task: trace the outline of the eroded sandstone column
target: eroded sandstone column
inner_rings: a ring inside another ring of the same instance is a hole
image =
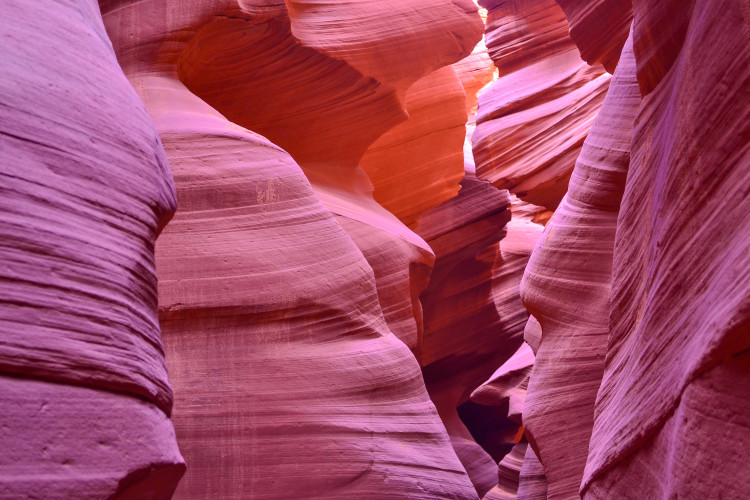
[[[162,145],[147,112],[116,62],[96,2],[83,0],[45,1],[11,0],[3,3],[0,30],[0,245],[0,495],[5,499],[169,499],[185,469],[170,418],[173,400],[157,316],[157,290],[154,263],[154,241],[175,210],[175,192]]]

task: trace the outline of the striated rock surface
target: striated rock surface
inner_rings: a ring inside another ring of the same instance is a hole
[[[572,39],[579,49],[583,60],[592,65],[598,63],[602,64],[608,72],[613,73],[616,67],[627,38],[632,18],[631,2],[627,0],[556,0],[564,12],[570,27],[569,32]]]
[[[418,213],[455,195],[462,171],[460,149],[466,117],[462,88],[452,68],[437,69],[468,55],[481,35],[481,22],[474,3],[413,1],[376,4],[358,1],[322,5],[304,1],[289,2],[289,8],[261,5],[254,7],[243,4],[241,13],[213,16],[202,21],[177,58],[177,73],[185,86],[234,123],[261,134],[290,153],[304,171],[324,205],[336,214],[375,272],[378,294],[390,329],[411,348],[417,347],[421,330],[418,295],[425,288],[433,256],[427,244],[372,198],[374,189],[394,213],[409,223]],[[420,173],[407,168],[408,150],[413,157],[415,148],[428,153]],[[415,115],[375,146],[372,142],[408,117],[411,110]],[[364,160],[375,186],[359,165]],[[429,55],[422,50],[424,43],[432,43]],[[372,146],[371,157],[363,159],[364,152]]]
[[[602,110],[587,138],[573,173],[568,192],[548,224],[527,266],[521,292],[524,303],[539,325],[541,337],[528,389],[523,419],[527,436],[544,467],[549,487],[549,498],[576,498],[585,464],[594,414],[594,404],[603,370],[609,327],[609,299],[618,210],[629,162],[632,125],[641,100],[635,76],[635,66],[631,45],[626,46]]]
[[[750,482],[745,474],[750,436],[746,396],[750,383],[747,354],[750,342],[750,221],[747,217],[750,155],[750,10],[740,2],[706,0],[690,2],[634,2],[633,39],[639,87],[645,95],[635,123],[630,166],[619,218],[614,257],[610,331],[604,375],[597,398],[595,422],[581,491],[586,498],[618,497],[637,498],[645,492],[657,497],[742,498],[750,495]]]
[[[548,497],[548,487],[543,467],[531,446],[527,446],[519,477],[519,484],[516,498],[519,500],[546,500]]]
[[[12,0],[4,3],[0,29],[3,56],[0,60],[0,362],[0,497],[7,499],[36,498],[52,499],[169,498],[185,468],[169,418],[173,397],[167,374],[157,315],[154,240],[175,209],[175,191],[162,147],[147,112],[118,66],[94,2],[82,0],[28,2]]]
[[[417,361],[389,329],[415,348],[418,340],[419,302],[433,256],[427,244],[372,199],[372,184],[356,163],[373,139],[404,118],[402,97],[412,82],[470,51],[476,8],[459,3],[381,3],[348,2],[346,12],[339,6],[288,2],[289,7],[259,3],[204,3],[187,12],[176,2],[107,3],[103,14],[121,63],[155,119],[174,172],[179,210],[157,247],[161,320],[176,397],[174,420],[181,445],[190,466],[175,498],[477,498],[425,390]],[[435,41],[454,40],[439,47],[440,57],[387,59],[428,39]],[[404,35],[400,22],[412,22],[414,13],[440,18]],[[380,46],[384,61],[371,57]],[[148,15],[150,24],[137,22]]]
[[[472,139],[478,178],[490,180],[497,188],[508,189],[525,201],[551,209],[556,208],[566,191],[571,172],[584,140],[603,101],[611,77],[599,66],[589,66],[581,60],[575,45],[568,35],[564,14],[554,0],[531,0],[504,2],[487,0],[480,3],[489,9],[487,24],[487,47],[500,76],[480,98],[476,129]]]
[[[514,446],[510,452],[498,463],[498,485],[491,490],[484,496],[482,500],[509,500],[516,499],[519,482],[519,476],[528,444],[525,442],[520,442]]]
[[[424,313],[425,338],[416,354],[422,365],[428,390],[452,438],[461,440],[464,445],[455,449],[471,477],[485,477],[489,474],[494,478],[491,483],[474,482],[481,496],[496,484],[497,469],[495,460],[485,453],[480,463],[474,457],[478,452],[467,453],[467,440],[480,450],[479,445],[493,453],[510,440],[517,430],[517,424],[504,429],[492,423],[493,415],[478,413],[474,416],[487,440],[478,437],[471,425],[467,428],[457,409],[468,401],[471,393],[501,364],[508,359],[520,343],[527,314],[520,301],[518,289],[522,273],[531,250],[542,229],[536,224],[511,220],[509,197],[506,191],[498,190],[487,182],[476,179],[471,163],[467,163],[466,173],[458,197],[443,204],[421,217],[417,229],[436,253],[436,260],[429,286],[421,296]]]
[[[473,402],[489,406],[499,406],[508,402],[508,418],[520,424],[524,406],[528,381],[534,362],[534,355],[528,344],[523,343],[512,357],[494,372],[488,380],[472,392],[470,398]]]
[[[414,226],[419,216],[426,211],[456,196],[464,173],[464,159],[462,149],[465,136],[465,124],[467,120],[466,95],[455,69],[451,66],[445,66],[416,81],[406,92],[405,103],[409,118],[385,133],[368,148],[361,160],[360,164],[373,184],[375,200],[407,225]]]

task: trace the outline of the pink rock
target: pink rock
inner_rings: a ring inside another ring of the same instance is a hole
[[[570,26],[570,35],[580,50],[581,58],[589,64],[601,63],[609,72],[613,73],[616,67],[628,35],[632,18],[631,2],[620,0],[556,0],[563,10]]]
[[[153,242],[176,208],[174,187],[159,138],[143,105],[118,66],[106,36],[96,3],[84,0],[28,2],[13,0],[4,3],[0,26],[4,54],[0,60],[0,247],[0,405],[0,443],[0,498],[89,499],[112,498],[169,498],[185,468],[169,417],[172,399],[157,316]]]
[[[423,210],[455,195],[462,168],[460,149],[466,117],[460,84],[450,67],[426,82],[442,81],[453,93],[440,103],[446,109],[442,122],[417,116],[395,134],[412,133],[407,150],[430,148],[432,157],[443,164],[435,171],[430,161],[423,163],[431,182],[424,183],[425,175],[410,176],[408,186],[397,178],[405,169],[391,160],[379,174],[374,187],[359,164],[366,150],[384,133],[406,119],[408,106],[421,107],[420,99],[442,100],[434,91],[405,93],[413,83],[443,65],[451,63],[468,54],[481,35],[481,22],[474,5],[442,1],[438,7],[423,1],[378,3],[352,2],[343,10],[340,5],[316,6],[304,1],[289,2],[289,10],[279,9],[259,14],[254,11],[203,19],[178,55],[175,66],[180,80],[194,93],[234,123],[261,134],[286,150],[303,169],[325,207],[348,222],[342,223],[375,271],[378,293],[390,329],[411,347],[416,347],[421,333],[418,294],[427,286],[427,271],[434,258],[427,244],[372,199],[374,188],[386,190],[379,195],[407,222]],[[417,30],[393,29],[413,21],[423,15]],[[439,136],[415,143],[438,126]],[[433,43],[429,58],[421,47],[428,39]],[[435,25],[425,24],[426,19],[441,17]],[[398,192],[388,191],[395,185]]]
[[[516,500],[519,483],[519,477],[528,443],[524,442],[518,442],[512,449],[498,464],[498,485],[491,490],[484,496],[482,500]]]
[[[596,404],[596,417],[581,491],[588,498],[598,498],[604,492],[630,499],[649,488],[656,497],[743,498],[750,495],[750,483],[745,472],[748,456],[747,390],[750,386],[747,355],[750,341],[750,220],[747,216],[747,194],[750,190],[750,99],[750,47],[747,42],[750,12],[738,2],[704,0],[686,4],[634,2],[634,46],[640,89],[646,93],[635,122],[631,162],[620,212],[614,258],[610,329],[605,370]],[[654,478],[643,475],[646,467]]]
[[[317,8],[286,12],[284,6],[203,4],[185,12],[173,1],[115,5],[104,14],[123,65],[153,115],[166,148],[176,181],[180,209],[158,244],[161,319],[176,396],[175,429],[191,468],[177,491],[176,498],[296,498],[301,497],[476,498],[476,494],[427,395],[418,366],[408,348],[390,333],[380,303],[392,306],[395,295],[388,295],[388,265],[409,278],[396,280],[409,299],[418,295],[433,254],[422,240],[372,199],[372,186],[356,162],[373,137],[403,118],[398,92],[324,52],[309,39],[295,41],[289,30]],[[337,24],[341,37],[352,36],[352,64],[362,64],[357,55],[362,25]],[[289,149],[289,153],[243,126],[260,130]],[[377,48],[382,31],[369,32],[369,52]],[[393,19],[410,6],[388,3]],[[408,303],[413,325],[418,312]],[[154,17],[149,25],[137,22],[145,16]]]
[[[500,78],[480,97],[477,127],[472,139],[478,177],[492,182],[496,187],[509,190],[523,200],[552,209],[557,206],[565,193],[571,172],[584,140],[603,101],[610,78],[601,67],[591,67],[581,61],[575,45],[569,37],[563,12],[553,0],[535,0],[520,2],[484,2],[489,9],[487,43],[489,52],[500,72]]]
[[[549,498],[576,498],[585,465],[594,414],[594,403],[604,367],[604,358],[609,330],[609,300],[619,201],[622,196],[628,166],[632,126],[641,98],[635,78],[633,53],[627,43],[601,111],[585,142],[572,176],[568,192],[547,226],[529,261],[521,288],[523,302],[540,326],[531,322],[527,331],[530,344],[535,345],[534,330],[542,329],[524,408],[523,421],[528,439],[544,467],[549,489]]]
[[[458,414],[457,408],[467,402],[472,391],[512,354],[510,350],[519,344],[527,314],[520,301],[518,287],[528,256],[542,230],[540,226],[511,221],[503,228],[510,217],[508,192],[497,190],[487,182],[475,179],[471,164],[467,164],[466,174],[458,197],[421,216],[417,229],[435,251],[436,262],[429,286],[421,296],[425,321],[425,335],[417,355],[422,365],[428,390],[452,438],[472,442],[474,438]],[[480,439],[480,444],[491,453],[495,453],[516,435],[518,424],[512,424],[506,428],[483,428],[486,440]],[[463,448],[456,448],[457,453],[471,477],[496,476],[496,465],[488,456],[479,467],[471,455],[467,458]],[[478,493],[482,496],[496,481],[491,484],[474,480]]]
[[[543,467],[538,458],[535,454],[532,447],[528,446],[526,450],[519,476],[519,484],[516,496],[517,500],[546,500],[548,497],[548,489]]]
[[[472,439],[467,439],[455,436],[451,436],[451,442],[456,454],[467,472],[479,496],[482,497],[495,487],[498,481],[496,464],[490,455],[477,443]]]
[[[470,398],[473,402],[489,406],[501,406],[505,401],[509,403],[508,417],[520,424],[525,400],[528,381],[534,362],[534,355],[528,344],[523,343],[512,357],[496,370],[488,380],[472,392]]]

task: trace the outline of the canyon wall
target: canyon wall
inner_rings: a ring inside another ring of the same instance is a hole
[[[750,339],[748,236],[747,208],[749,148],[748,10],[742,2],[697,1],[686,3],[633,1],[632,11],[626,2],[558,2],[568,17],[572,37],[586,61],[616,70],[606,99],[584,143],[565,195],[531,256],[521,287],[522,298],[531,315],[525,338],[537,351],[523,413],[524,432],[531,445],[523,468],[538,468],[530,456],[538,456],[547,491],[533,486],[539,474],[521,471],[518,498],[682,498],[747,497],[750,485],[738,470],[749,459],[745,448],[749,433],[745,401],[737,398],[750,387],[747,356]],[[507,137],[488,131],[489,139],[480,133],[473,142],[478,156],[493,151],[487,144]],[[698,472],[705,463],[726,464]],[[509,146],[490,156],[501,159]],[[708,48],[722,46],[721,55]]]
[[[0,497],[67,499],[423,498],[479,499],[750,498],[748,393],[750,384],[750,6],[734,0],[479,0],[480,9],[470,0],[283,0],[40,0],[37,5],[10,0],[0,21],[0,106],[0,398],[4,411],[0,419]]]
[[[101,2],[104,20],[123,68],[149,109],[164,143],[177,186],[178,211],[157,244],[160,315],[176,403],[173,417],[180,447],[190,466],[174,497],[179,498],[352,498],[474,498],[478,497],[429,398],[414,354],[423,345],[420,299],[435,258],[430,246],[380,203],[408,222],[457,193],[463,170],[465,95],[452,63],[469,54],[481,35],[481,22],[471,2],[351,2],[346,5],[290,2],[286,5],[205,2],[189,12],[162,0],[149,2]],[[408,197],[402,171],[423,181],[428,173],[436,179]],[[432,156],[422,158],[417,151],[432,133]],[[425,166],[410,165],[405,150]],[[426,41],[433,49],[429,55],[420,50]]]
[[[0,90],[0,298],[0,494],[1,498],[91,499],[169,498],[185,469],[169,418],[173,403],[157,315],[157,282],[154,264],[154,241],[175,210],[175,191],[160,139],[140,99],[124,76],[111,49],[95,2],[82,0],[29,2],[12,0],[4,3],[0,24],[2,47]]]

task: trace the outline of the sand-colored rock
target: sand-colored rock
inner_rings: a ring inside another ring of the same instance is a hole
[[[611,77],[599,66],[589,66],[580,59],[577,48],[567,33],[567,24],[561,8],[552,0],[544,0],[501,2],[489,0],[481,3],[488,8],[487,47],[500,76],[480,97],[477,127],[472,139],[478,177],[492,182],[496,187],[509,190],[525,201],[551,209],[556,208],[566,191],[571,172],[584,140],[603,101]]]
[[[96,3],[83,0],[26,2],[15,0],[4,2],[0,25],[0,116],[0,421],[0,498],[9,499],[169,498],[185,468],[169,418],[173,396],[167,374],[157,314],[153,242],[176,208],[174,187],[159,138],[143,105],[118,66],[110,47]]]
[[[585,465],[594,414],[594,403],[603,371],[609,328],[611,274],[619,204],[625,185],[633,123],[641,100],[635,76],[635,66],[631,45],[626,45],[604,105],[585,142],[572,176],[568,192],[547,226],[529,261],[521,288],[524,304],[538,322],[541,333],[524,409],[523,420],[526,434],[545,469],[549,498],[576,498]],[[537,326],[532,323],[530,336]]]
[[[750,99],[750,9],[740,2],[707,0],[691,2],[634,2],[633,39],[640,87],[645,94],[635,122],[631,161],[620,212],[614,258],[609,340],[604,375],[596,404],[596,416],[582,488],[585,498],[636,498],[645,491],[656,497],[743,498],[750,495],[750,482],[744,472],[748,459],[747,391],[750,386],[747,355],[750,342],[750,220],[746,215],[750,188]]]

